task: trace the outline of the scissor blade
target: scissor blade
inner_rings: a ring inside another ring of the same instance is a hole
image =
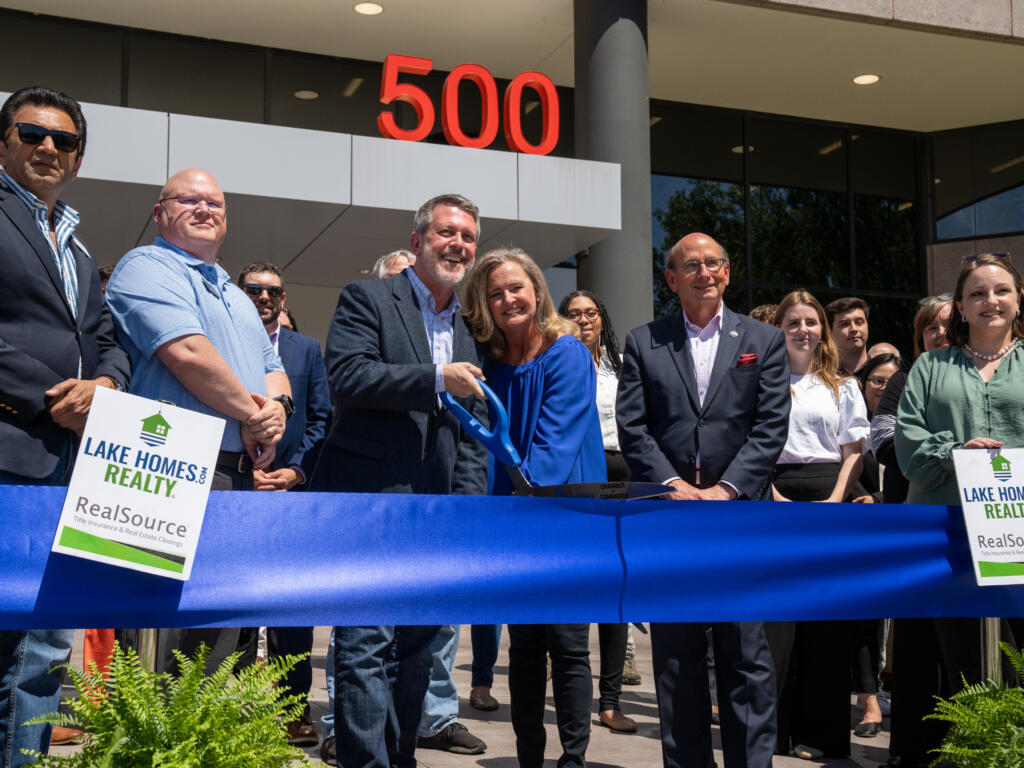
[[[513,495],[535,495],[530,492],[535,489],[524,476],[519,466],[511,466],[507,464],[503,465],[511,480],[513,488]]]

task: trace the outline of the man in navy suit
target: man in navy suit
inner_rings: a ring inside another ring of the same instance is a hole
[[[692,232],[670,250],[664,270],[669,287],[680,297],[682,311],[632,331],[627,338],[616,405],[621,449],[635,480],[665,483],[677,490],[667,498],[682,500],[770,499],[772,469],[786,441],[790,406],[788,362],[781,330],[730,311],[721,301],[731,275],[727,252],[709,236]],[[727,768],[765,768],[771,765],[776,741],[776,693],[773,665],[762,622],[712,624],[724,759]],[[652,646],[665,766],[703,768],[713,765],[710,730],[711,706],[705,662],[705,624],[653,624]]]
[[[257,262],[243,268],[238,279],[238,285],[252,300],[289,379],[295,412],[287,422],[284,434],[277,446],[273,469],[254,471],[254,490],[284,491],[305,489],[319,455],[331,416],[331,407],[323,359],[318,341],[280,326],[278,320],[287,298],[281,270],[273,263]],[[313,627],[269,627],[268,632],[268,651],[271,656],[310,654],[313,646]],[[308,657],[289,672],[286,682],[289,694],[307,698],[312,682],[312,660]],[[301,719],[287,724],[289,742],[296,745],[315,744],[319,738],[311,721],[307,702]]]
[[[0,271],[4,278],[4,297],[0,304],[0,484],[65,485],[97,385],[124,390],[129,378],[129,359],[116,343],[112,319],[103,301],[95,262],[75,234],[79,214],[57,198],[78,172],[85,146],[86,124],[79,104],[64,94],[43,87],[29,87],[12,94],[0,110],[0,248]],[[0,631],[0,768],[13,768],[34,759],[21,753],[22,748],[47,752],[51,729],[49,725],[22,726],[27,719],[57,709],[62,674],[50,669],[68,659],[73,630]]]
[[[432,198],[416,212],[410,243],[417,262],[395,277],[351,283],[342,291],[328,336],[326,350],[329,382],[337,412],[313,480],[313,490],[370,493],[486,494],[486,449],[464,432],[453,414],[440,407],[438,393],[446,390],[479,418],[486,418],[479,384],[485,351],[473,339],[454,290],[473,264],[480,230],[478,207],[465,197],[449,194]],[[431,666],[430,645],[438,626],[335,627],[335,723],[338,764],[345,766],[414,766],[418,729]]]

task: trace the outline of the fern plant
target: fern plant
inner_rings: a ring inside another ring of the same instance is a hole
[[[1024,690],[989,680],[983,683],[968,685],[947,700],[939,698],[935,713],[926,717],[950,722],[950,727],[931,767],[948,760],[960,768],[1005,768],[1024,766]],[[1002,649],[1020,676],[1024,680],[1024,654],[1005,643],[1000,643]]]
[[[36,764],[43,768],[278,768],[294,765],[310,765],[302,751],[288,744],[284,724],[301,716],[303,705],[300,697],[287,695],[277,685],[302,656],[291,656],[267,660],[266,664],[249,666],[232,674],[240,653],[226,658],[210,676],[204,672],[209,649],[203,644],[191,658],[175,652],[181,669],[178,677],[145,671],[135,651],[115,647],[107,680],[92,662],[89,673],[67,665],[68,673],[78,693],[78,699],[67,701],[72,714],[50,713],[29,722],[82,727],[88,732],[82,752],[68,756],[44,756]]]

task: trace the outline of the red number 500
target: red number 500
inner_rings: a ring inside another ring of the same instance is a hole
[[[497,85],[492,75],[483,66],[467,63],[455,67],[445,80],[442,92],[441,119],[443,133],[450,144],[471,148],[483,148],[489,146],[497,135],[499,119]],[[546,156],[557,145],[559,133],[559,102],[555,86],[547,76],[537,72],[522,72],[506,88],[503,101],[503,120],[506,142],[513,151]],[[380,92],[380,102],[386,105],[398,101],[410,104],[416,112],[417,122],[414,128],[406,130],[398,126],[391,112],[381,112],[376,119],[378,127],[384,137],[410,141],[420,141],[432,131],[435,120],[435,107],[424,90],[412,84],[398,81],[399,74],[426,75],[432,70],[432,59],[390,54],[385,60]],[[462,132],[458,115],[458,89],[463,79],[471,82],[479,89],[482,98],[481,133],[475,138]],[[522,133],[521,108],[522,92],[527,86],[539,94],[542,113],[542,131],[539,145],[530,143]]]

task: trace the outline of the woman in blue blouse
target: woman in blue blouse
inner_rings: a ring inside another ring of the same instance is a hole
[[[596,372],[590,352],[578,339],[578,327],[557,314],[540,269],[521,249],[497,249],[479,257],[470,276],[465,298],[465,313],[476,339],[489,345],[493,361],[486,369],[486,380],[502,400],[510,418],[510,436],[522,459],[521,471],[534,486],[606,480],[605,457],[596,401]],[[591,703],[593,692],[588,649],[589,624],[561,624],[557,625],[509,625],[509,682],[512,722],[517,738],[517,756],[521,767],[540,768],[543,764],[545,737],[543,722],[546,681],[546,655],[550,654],[557,721],[563,753],[558,766],[584,766],[589,735]],[[502,468],[492,466],[492,493],[505,496],[512,492],[511,482]]]

